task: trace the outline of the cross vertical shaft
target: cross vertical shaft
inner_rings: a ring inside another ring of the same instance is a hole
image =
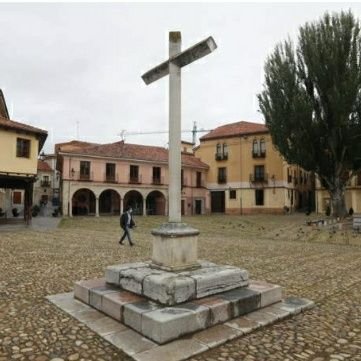
[[[181,222],[181,169],[182,165],[181,158],[181,68],[211,53],[217,46],[212,37],[206,39],[181,52],[181,32],[169,32],[169,59],[160,64],[142,75],[142,78],[146,84],[150,84],[169,74],[169,150],[168,163],[169,180],[168,192],[169,196],[168,209],[169,221],[152,231],[153,238],[152,267],[169,271],[181,271],[199,268],[197,248],[198,237],[199,231]]]
[[[181,68],[170,60],[169,67],[169,157],[168,161],[169,167],[169,222],[181,222]],[[181,52],[181,32],[169,32],[169,58],[173,57]]]

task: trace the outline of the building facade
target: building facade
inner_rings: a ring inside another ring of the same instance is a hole
[[[231,214],[277,213],[312,207],[313,191],[313,176],[297,166],[287,164],[273,145],[270,134],[266,126],[262,124],[246,122],[238,122],[225,125],[217,128],[200,138],[200,144],[195,151],[195,155],[209,166],[206,181],[207,188],[210,192],[211,212],[217,212]]]
[[[56,164],[54,155],[42,155],[38,161],[37,174],[37,179],[34,185],[34,192],[33,203],[47,209],[47,212],[42,212],[48,214],[53,212],[54,208],[58,207],[60,203],[59,194],[59,185],[60,181],[59,176],[59,172],[55,168]]]
[[[355,213],[361,213],[361,173],[360,173],[353,176],[348,182],[346,186],[345,193],[345,204],[348,211],[352,208]],[[322,185],[322,184],[318,178],[316,181],[316,213],[326,213],[327,207],[330,207],[330,211],[332,209],[331,202],[330,194]]]
[[[19,205],[19,209],[23,214],[24,218],[27,223],[31,220],[31,211],[33,192],[33,184],[36,180],[37,172],[37,163],[38,155],[42,148],[47,137],[47,132],[29,125],[14,121],[9,118],[4,97],[0,90],[0,189],[3,189],[3,211],[6,216],[11,216],[14,206],[14,202]]]
[[[118,215],[128,206],[132,206],[135,214],[144,215],[166,215],[168,208],[168,152],[165,148],[124,143],[124,141],[108,144],[98,144],[76,141],[65,143],[57,144],[55,150],[57,157],[57,169],[61,174],[60,196],[63,215],[73,216],[80,215]],[[205,185],[206,173],[209,167],[196,157],[190,149],[186,147],[182,153],[182,215],[201,214],[209,213],[209,195]]]

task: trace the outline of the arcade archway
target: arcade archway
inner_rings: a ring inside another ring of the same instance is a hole
[[[90,190],[85,188],[77,190],[73,195],[72,200],[72,215],[74,216],[95,215],[95,213],[96,199],[94,193]]]
[[[143,197],[141,193],[137,191],[133,190],[125,194],[124,199],[123,206],[125,211],[129,205],[133,210],[133,214],[138,215],[143,215]]]
[[[157,191],[153,191],[148,194],[148,195],[146,199],[146,205],[147,215],[165,215],[165,210],[166,202],[165,197],[161,192]]]
[[[102,216],[102,214],[107,215],[119,215],[120,211],[120,197],[118,193],[116,191],[111,189],[107,189],[102,192],[99,197],[99,212]]]

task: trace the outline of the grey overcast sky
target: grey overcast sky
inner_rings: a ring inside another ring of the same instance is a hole
[[[182,31],[183,50],[211,34],[219,47],[215,52],[190,65],[182,71],[182,129],[191,129],[194,120],[200,128],[211,129],[223,124],[242,120],[262,122],[262,117],[258,110],[256,95],[262,90],[264,61],[277,43],[287,37],[296,38],[299,26],[308,21],[317,20],[326,11],[352,10],[355,16],[361,19],[361,3],[253,3],[76,3],[16,3],[12,4],[0,3],[0,86],[4,91],[8,106],[13,119],[49,130],[49,135],[45,148],[46,153],[52,152],[54,143],[76,139],[78,123],[79,139],[102,143],[121,140],[118,134],[122,130],[142,132],[168,129],[168,77],[148,86],[141,79],[142,74],[168,57],[168,32],[174,30]],[[168,139],[167,134],[153,135],[126,136],[126,142],[165,146]],[[191,141],[191,133],[183,133],[183,139]]]

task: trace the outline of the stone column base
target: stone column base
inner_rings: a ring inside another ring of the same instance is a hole
[[[176,272],[201,268],[200,264],[197,262],[198,258],[198,249],[197,247],[199,231],[183,223],[165,223],[156,229],[152,230],[153,240],[153,247],[151,267],[167,271]]]

